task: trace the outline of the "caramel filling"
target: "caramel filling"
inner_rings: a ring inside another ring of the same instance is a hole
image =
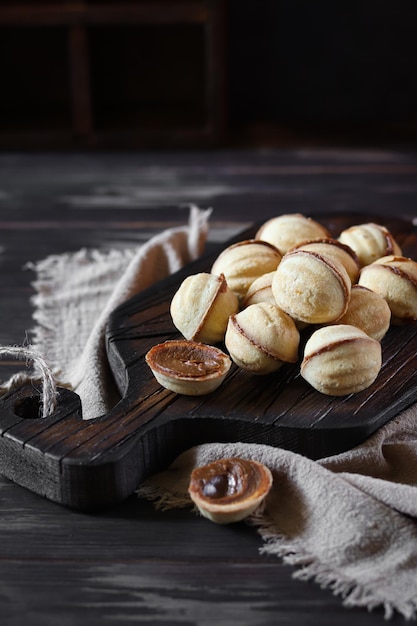
[[[300,243],[295,246],[291,251],[305,247],[309,253],[310,249],[307,247],[311,244],[323,244],[335,247],[346,252],[353,260],[359,267],[359,260],[357,255],[355,251],[349,246],[343,243],[338,240],[331,238],[327,238],[319,238],[312,240],[308,240]]]
[[[389,232],[389,230],[382,226],[380,226],[381,231],[385,238],[386,244],[386,249],[384,255],[390,255],[394,254],[394,239],[393,235]]]
[[[225,356],[218,350],[212,346],[184,340],[176,341],[166,342],[153,347],[149,352],[146,358],[147,362],[151,367],[169,375],[191,378],[200,378],[206,376],[211,376],[223,372],[225,365]]]
[[[410,262],[410,259],[406,257],[394,256],[392,263],[396,263],[396,265],[389,263],[381,263],[380,265],[384,268],[399,276],[410,283],[417,290],[417,282],[414,277],[409,274],[406,269],[404,270],[399,266],[402,264],[406,264]]]
[[[262,345],[249,335],[243,327],[238,322],[235,314],[230,317],[230,322],[237,331],[243,336],[255,347],[261,351],[269,357],[279,361],[280,359],[278,355],[274,354],[263,345]]]
[[[270,486],[267,478],[261,471],[259,465],[248,460],[233,458],[216,461],[196,469],[192,472],[190,484],[190,491],[195,493],[200,497],[210,501],[215,501],[219,504],[229,504],[245,500],[265,489]]]
[[[304,358],[304,365],[308,362],[319,355],[329,352],[343,345],[351,343],[364,343],[364,344],[375,341],[368,337],[350,337],[344,339],[342,338],[337,340],[331,341],[329,343],[318,348],[309,354],[306,354]]]

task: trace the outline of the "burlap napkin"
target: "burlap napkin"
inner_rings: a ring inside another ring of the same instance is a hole
[[[202,445],[181,454],[168,470],[155,475],[139,488],[138,495],[155,501],[157,507],[165,509],[192,505],[187,493],[189,477],[193,468],[223,457],[241,457],[256,460],[267,465],[273,473],[273,487],[263,505],[246,521],[255,526],[264,540],[263,552],[280,556],[286,563],[297,566],[294,577],[305,580],[312,580],[340,595],[345,607],[362,606],[369,610],[382,605],[386,619],[396,610],[409,619],[416,617],[417,596],[417,407],[413,407],[381,429],[364,444],[348,452],[316,462],[292,452],[263,445],[236,443],[219,443]]]
[[[339,594],[345,606],[382,607],[387,618],[397,611],[407,618],[415,618],[417,601],[417,408],[413,406],[381,429],[363,445],[337,456],[315,461],[291,452],[262,445],[236,443],[203,445],[183,453],[169,469],[152,477],[139,487],[138,494],[152,500],[161,508],[192,506],[186,490],[192,468],[222,457],[237,456],[254,459],[269,465],[274,477],[274,485],[264,505],[247,520],[258,529],[264,541],[263,552],[274,554],[297,567],[294,576],[306,580],[311,579]],[[34,351],[48,362],[61,382],[71,386],[81,396],[84,418],[95,417],[105,412],[117,399],[109,375],[104,346],[104,328],[110,311],[133,294],[174,271],[200,254],[206,237],[209,213],[192,207],[188,226],[164,232],[137,250],[114,251],[106,254],[84,250],[74,254],[51,257],[33,267],[37,273],[35,307]]]
[[[21,372],[3,385],[3,391],[13,388],[33,378],[42,378],[39,369],[39,359],[45,360],[59,385],[69,387],[77,393],[81,399],[83,419],[92,419],[104,414],[120,400],[107,362],[105,343],[105,329],[109,314],[120,304],[135,294],[173,273],[199,256],[203,251],[207,237],[210,209],[204,211],[191,205],[188,225],[162,231],[144,244],[137,247],[104,251],[93,249],[83,249],[74,253],[50,256],[40,262],[27,265],[36,273],[33,315],[36,325],[31,334],[30,352],[24,350],[23,358],[33,357],[34,373]]]

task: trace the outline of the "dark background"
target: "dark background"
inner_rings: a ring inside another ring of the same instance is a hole
[[[358,0],[343,1],[267,0],[261,2],[230,0],[229,5],[230,110],[232,125],[237,128],[259,123],[278,125],[284,131],[302,133],[349,135],[355,133],[360,136],[409,140],[408,133],[416,140],[417,114],[417,3],[409,0],[390,1]]]
[[[209,138],[186,132],[204,126],[207,109],[206,95],[210,78],[205,62],[204,27],[200,24],[155,25],[117,22],[85,25],[85,45],[78,57],[83,59],[88,69],[88,97],[91,109],[80,129],[74,129],[73,115],[74,99],[70,92],[74,87],[69,50],[69,26],[62,21],[54,24],[31,23],[26,8],[43,6],[68,7],[70,2],[45,3],[40,0],[1,0],[0,5],[0,147],[88,147],[93,148],[222,146],[320,144],[398,144],[412,146],[417,142],[417,3],[413,0],[353,0],[340,2],[317,0],[207,0],[207,6],[217,5],[224,10],[224,21],[214,44],[226,77],[217,93],[225,120],[219,131]],[[122,6],[121,2],[87,0],[76,5],[87,7]],[[83,100],[82,87],[78,86],[75,98]],[[127,4],[140,5],[142,0],[132,0]],[[184,4],[193,5],[193,0],[185,0]]]

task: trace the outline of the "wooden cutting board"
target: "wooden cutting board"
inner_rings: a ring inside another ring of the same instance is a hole
[[[112,505],[132,494],[140,482],[151,473],[163,468],[184,450],[199,443],[217,441],[239,441],[263,443],[296,451],[315,459],[344,451],[362,442],[381,426],[417,399],[416,366],[417,326],[411,325],[391,328],[383,340],[383,367],[375,383],[363,392],[342,398],[328,397],[312,389],[299,375],[299,364],[284,366],[276,373],[263,377],[250,375],[234,366],[222,386],[210,395],[199,397],[178,396],[160,387],[145,362],[144,356],[153,345],[179,336],[172,323],[169,313],[170,302],[181,281],[190,274],[209,270],[216,256],[228,244],[223,244],[218,250],[128,301],[112,313],[107,330],[107,347],[109,362],[122,399],[108,414],[93,420],[82,420],[79,397],[69,390],[61,389],[59,405],[51,418],[38,418],[39,399],[32,386],[24,387],[0,399],[0,472],[17,483],[58,503],[82,510],[91,511]],[[383,223],[390,229],[402,247],[405,255],[417,259],[417,234],[411,223],[402,219],[383,219]],[[382,221],[365,215],[317,215],[317,219],[336,236],[349,225],[370,221]],[[235,240],[250,238],[256,232],[257,225],[238,236]]]

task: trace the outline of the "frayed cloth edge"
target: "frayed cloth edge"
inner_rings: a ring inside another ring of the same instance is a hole
[[[166,492],[146,483],[144,483],[135,491],[136,495],[141,498],[151,501],[157,510],[166,511],[176,508],[181,508],[192,507],[192,501],[188,496],[181,492],[174,493],[172,492]]]
[[[248,519],[250,525],[254,526],[265,543],[259,549],[259,553],[280,557],[284,564],[299,568],[291,575],[294,579],[307,582],[312,581],[319,585],[321,589],[332,591],[333,595],[340,597],[345,608],[365,608],[370,612],[379,607],[383,609],[385,621],[391,619],[396,612],[400,614],[407,620],[415,620],[417,616],[417,597],[412,597],[401,602],[388,601],[377,594],[374,589],[347,578],[320,562],[312,555],[306,552],[298,545],[279,533],[274,529],[273,524],[269,524],[256,513]]]
[[[346,578],[320,562],[312,555],[304,551],[298,545],[279,533],[273,523],[268,523],[264,516],[264,510],[262,505],[244,521],[254,528],[264,541],[264,545],[259,548],[259,553],[275,556],[281,558],[284,564],[299,568],[292,574],[293,578],[302,581],[312,581],[319,585],[321,589],[328,589],[336,596],[341,597],[344,608],[366,608],[369,612],[379,607],[383,609],[385,621],[391,619],[396,612],[400,614],[407,620],[415,620],[417,616],[417,597],[396,603],[385,599],[377,595],[373,589]],[[135,492],[137,496],[151,501],[157,510],[166,511],[177,508],[193,508],[193,504],[188,495],[181,492],[167,491],[162,488],[145,482]]]

